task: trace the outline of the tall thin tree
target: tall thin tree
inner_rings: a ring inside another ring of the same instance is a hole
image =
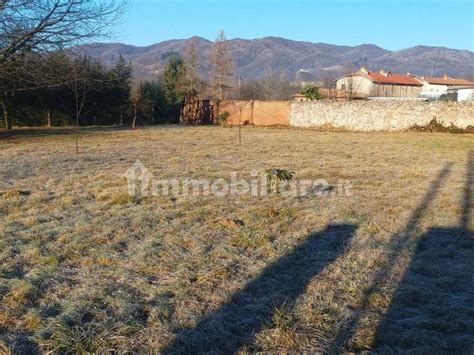
[[[196,43],[196,38],[192,38],[192,39],[188,41],[184,58],[184,62],[185,72],[187,91],[192,92],[194,91],[198,93],[201,88],[201,79],[198,73],[199,65],[199,61]]]
[[[119,105],[120,125],[123,125],[123,119],[124,111],[128,104],[130,99],[132,84],[133,74],[131,64],[126,62],[126,61],[121,54],[112,71],[114,78],[114,86],[115,102]]]
[[[211,84],[213,95],[216,100],[221,101],[225,99],[230,88],[233,75],[234,64],[233,61],[228,44],[227,38],[225,32],[221,29],[213,45],[211,59],[212,66],[211,69]]]

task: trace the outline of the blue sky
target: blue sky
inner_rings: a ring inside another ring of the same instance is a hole
[[[268,36],[279,36],[297,40],[345,45],[355,45],[365,43],[372,43],[391,50],[401,49],[421,44],[474,50],[474,0],[353,0],[243,0],[239,1],[223,0],[129,0],[129,8],[118,31],[116,40],[124,43],[144,46],[169,39],[186,38],[196,35],[213,40],[221,28],[225,30],[229,38],[258,38]]]

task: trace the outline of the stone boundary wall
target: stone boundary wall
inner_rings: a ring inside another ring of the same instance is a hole
[[[281,125],[288,126],[289,122],[291,105],[291,101],[270,101],[248,100],[227,100],[219,103],[218,113],[228,112],[230,116],[228,117],[227,122],[229,124],[238,125],[239,121],[240,109],[242,109],[242,113],[241,124],[251,124],[259,126],[264,126]]]
[[[415,125],[424,126],[434,119],[445,126],[454,125],[460,128],[465,128],[469,126],[474,126],[474,102],[455,102],[437,101],[429,102],[414,100],[387,100],[375,100],[342,102],[332,101],[296,102],[291,103],[290,125],[296,127],[333,127],[356,131],[398,131],[405,130]]]

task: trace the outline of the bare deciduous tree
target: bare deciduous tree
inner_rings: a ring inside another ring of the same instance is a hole
[[[91,83],[87,75],[88,74],[84,72],[84,68],[80,65],[74,64],[71,71],[69,83],[68,87],[69,86],[73,93],[74,99],[75,130],[75,142],[76,154],[79,153],[79,145],[78,134],[79,122],[80,118],[84,113],[84,109],[88,93]]]
[[[116,23],[125,8],[126,0],[0,0],[0,103],[2,107],[4,124],[7,129],[11,128],[8,112],[9,101],[15,92],[64,85],[67,78],[56,70],[55,60],[61,60],[62,50],[67,47],[78,45],[110,35],[111,26]],[[78,82],[69,77],[71,86]]]
[[[184,58],[185,73],[187,92],[195,92],[199,93],[201,88],[201,79],[198,73],[199,65],[199,61],[195,38],[192,38],[187,44],[187,46]]]
[[[81,59],[78,58],[70,64],[66,74],[64,72],[65,82],[66,85],[72,93],[73,103],[71,113],[75,119],[75,146],[76,154],[79,153],[79,146],[78,131],[81,117],[90,113],[93,107],[93,105],[86,107],[88,96],[93,89],[98,90],[108,84],[109,79],[94,75],[95,66],[100,64],[92,62],[89,58],[85,57]]]
[[[213,91],[213,95],[219,102],[226,98],[228,92],[231,87],[231,81],[233,77],[233,59],[229,49],[225,32],[221,29],[214,43],[212,53],[211,61],[212,65],[211,70],[211,86]]]
[[[338,76],[336,72],[335,71],[330,69],[325,68],[321,70],[321,75],[322,87],[324,90],[324,96],[329,99],[334,99],[335,101],[338,97],[338,91],[336,87],[336,83],[335,80]]]
[[[344,82],[345,86],[344,90],[345,90],[347,96],[347,100],[352,100],[354,96],[355,92],[355,78],[354,74],[355,68],[353,64],[351,63],[346,63],[343,68],[344,74],[345,75]]]
[[[48,52],[79,44],[108,35],[111,27],[118,19],[124,9],[124,2],[117,0],[0,0],[0,65],[24,53]]]

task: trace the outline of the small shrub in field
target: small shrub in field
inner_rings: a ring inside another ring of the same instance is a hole
[[[230,113],[226,111],[225,111],[221,113],[217,116],[217,122],[221,124],[227,123],[226,122],[229,117],[230,117]]]
[[[305,98],[312,101],[314,100],[318,100],[322,98],[321,94],[319,93],[319,89],[317,86],[311,85],[306,85],[300,93],[305,96]]]
[[[280,183],[283,181],[289,181],[293,179],[294,172],[292,172],[288,170],[277,168],[273,168],[265,171],[267,179],[267,189],[270,194],[271,191],[273,186],[274,186],[277,193],[280,193]]]

